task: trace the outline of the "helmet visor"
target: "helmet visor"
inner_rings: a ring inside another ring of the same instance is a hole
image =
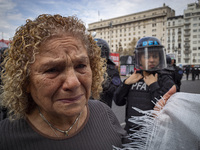
[[[166,56],[163,47],[147,47],[140,49],[136,49],[135,57],[136,61],[136,65],[135,63],[137,69],[149,71],[155,71],[160,70],[166,67]]]

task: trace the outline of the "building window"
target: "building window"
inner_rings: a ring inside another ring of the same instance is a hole
[[[152,32],[156,32],[156,29],[152,29]]]
[[[194,25],[193,23],[193,27],[197,27],[197,26],[196,22]]]
[[[178,43],[178,48],[181,48],[181,43]]]
[[[153,22],[152,27],[156,27],[156,23],[154,23]]]
[[[197,48],[198,47],[193,47],[193,51],[194,49],[196,52]]]
[[[181,58],[178,58],[178,63],[180,63],[181,62]]]
[[[190,13],[185,14],[185,17],[189,17],[190,15]]]
[[[197,21],[197,17],[195,17],[194,16],[193,21]]]
[[[197,35],[193,35],[193,38],[197,38]]]
[[[193,44],[197,44],[197,41],[193,41]]]

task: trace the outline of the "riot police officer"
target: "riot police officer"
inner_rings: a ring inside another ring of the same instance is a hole
[[[177,86],[177,91],[180,92],[181,85],[181,81],[183,76],[183,69],[179,68],[181,67],[176,66],[176,59],[172,57],[171,59],[172,59],[171,65],[172,65],[175,71],[174,74],[174,81]]]
[[[125,129],[128,133],[133,133],[137,130],[141,128],[136,122],[131,122],[128,120],[134,116],[142,116],[143,114],[132,108],[134,107],[138,108],[142,110],[150,110],[154,108],[157,99],[161,99],[159,98],[164,95],[174,84],[173,80],[167,75],[160,73],[161,70],[166,67],[166,61],[164,49],[160,42],[157,38],[153,37],[145,37],[140,39],[137,43],[135,51],[135,64],[136,68],[140,70],[140,72],[135,71],[131,76],[124,80],[124,81],[118,88],[115,93],[114,98],[116,105],[121,106],[126,105],[126,113],[125,120],[126,124]]]
[[[101,86],[103,86],[103,91],[100,95],[100,101],[104,102],[105,103],[110,107],[112,107],[112,105],[113,95],[118,86],[120,85],[121,81],[119,73],[117,68],[115,64],[110,58],[110,49],[108,43],[104,40],[99,38],[95,38],[95,40],[97,43],[97,44],[101,49],[101,57],[106,58],[107,64],[107,74],[108,76],[105,83]]]

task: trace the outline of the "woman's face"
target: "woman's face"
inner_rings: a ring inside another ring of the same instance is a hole
[[[55,38],[44,43],[40,48],[40,52],[35,56],[35,62],[31,66],[30,83],[27,89],[31,94],[33,99],[40,108],[41,110],[53,115],[66,116],[73,116],[79,114],[87,103],[90,96],[92,81],[92,72],[90,67],[90,63],[86,48],[83,45],[81,41],[70,36],[65,37]]]
[[[146,55],[145,57],[145,54],[142,54],[141,57],[141,62],[140,62],[143,68],[143,69],[147,69],[147,70],[156,68],[159,64],[159,53],[157,52],[149,52],[147,57]]]

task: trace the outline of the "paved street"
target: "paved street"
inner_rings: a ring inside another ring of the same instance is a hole
[[[200,94],[200,80],[198,80],[192,81],[192,76],[190,73],[189,78],[189,80],[186,80],[186,75],[184,75],[182,79],[181,92],[193,93]],[[117,117],[121,125],[124,126],[125,122],[124,124],[125,112],[125,106],[116,106],[113,101],[112,111],[113,110]],[[122,76],[124,77],[121,77],[122,81],[123,80],[127,77]]]

